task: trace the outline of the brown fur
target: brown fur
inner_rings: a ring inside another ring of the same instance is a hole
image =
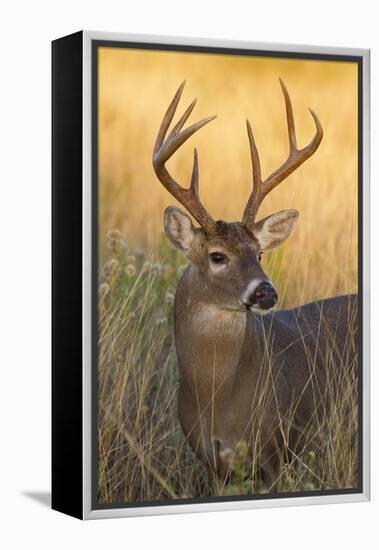
[[[253,177],[253,189],[247,202],[241,223],[215,222],[200,201],[198,159],[195,149],[190,188],[184,188],[175,181],[164,164],[188,138],[215,118],[209,117],[182,129],[195,105],[193,101],[167,136],[183,91],[184,83],[178,89],[163,118],[153,151],[153,167],[161,183],[197,220],[202,229],[195,229],[189,217],[174,206],[165,211],[165,229],[170,240],[191,262],[178,286],[175,303],[175,334],[180,376],[179,411],[183,429],[193,449],[207,464],[211,472],[223,480],[228,474],[227,454],[234,451],[242,441],[247,445],[249,458],[259,463],[271,486],[275,486],[280,464],[278,450],[289,444],[293,436],[284,430],[283,421],[291,414],[291,432],[300,432],[318,408],[328,406],[323,391],[328,374],[326,351],[329,342],[333,360],[328,365],[338,365],[338,359],[351,351],[347,339],[353,297],[343,297],[307,305],[298,310],[283,311],[262,316],[275,302],[277,296],[261,267],[259,261],[261,251],[272,249],[288,238],[298,217],[297,210],[283,210],[256,222],[256,216],[263,199],[316,151],[323,137],[323,130],[317,115],[310,109],[316,129],[313,139],[302,149],[297,148],[292,104],[284,82],[280,80],[286,107],[287,125],[290,149],[287,160],[263,181],[261,175],[259,156],[251,127],[247,121]],[[268,396],[262,403],[262,395]]]
[[[196,229],[187,256],[191,262],[178,285],[175,301],[175,337],[180,377],[179,400],[179,413],[183,430],[193,450],[209,466],[210,472],[222,481],[228,476],[229,462],[224,459],[226,448],[234,452],[241,441],[246,442],[248,449],[248,459],[257,461],[271,490],[276,488],[284,446],[293,445],[317,409],[321,413],[328,404],[324,394],[325,381],[328,376],[325,353],[328,343],[335,359],[327,362],[337,367],[340,361],[353,353],[347,327],[353,315],[355,296],[346,296],[309,304],[292,310],[272,312],[265,316],[243,309],[239,299],[251,279],[267,279],[258,261],[260,246],[254,235],[239,223],[218,222],[216,231],[208,237],[202,229]],[[208,252],[215,249],[225,252],[230,259],[228,270],[213,271]],[[269,387],[268,397],[263,410],[259,398],[265,385]],[[281,424],[290,414],[292,427],[287,437]]]

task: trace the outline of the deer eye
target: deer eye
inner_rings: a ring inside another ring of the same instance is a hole
[[[220,252],[213,252],[211,253],[210,254],[210,258],[212,262],[212,263],[219,264],[226,264],[228,261],[228,259],[226,255]]]
[[[259,258],[259,262],[261,262],[263,256],[263,252],[262,251],[259,253],[258,260]]]

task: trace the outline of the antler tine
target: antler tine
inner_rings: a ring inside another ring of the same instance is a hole
[[[314,120],[316,127],[316,132],[310,143],[302,149],[298,149],[296,143],[296,138],[292,104],[286,87],[283,81],[279,79],[282,89],[286,106],[287,121],[290,149],[289,155],[287,161],[283,164],[263,182],[262,189],[264,195],[262,199],[273,189],[309,158],[314,154],[322,140],[323,134],[323,130],[320,122],[316,114],[310,108],[309,110]]]
[[[316,126],[316,133],[308,145],[301,149],[298,149],[297,145],[295,128],[292,104],[286,87],[282,79],[279,79],[283,93],[286,109],[287,125],[290,151],[287,160],[275,171],[267,178],[263,181],[260,181],[260,190],[258,194],[253,190],[252,194],[246,206],[242,222],[250,227],[253,224],[260,205],[268,193],[270,192],[293,172],[302,164],[315,153],[321,142],[323,135],[323,128],[315,112],[309,109]],[[254,139],[251,141],[252,133],[250,128],[249,136],[252,160],[253,162],[253,149],[257,155]],[[254,206],[249,211],[249,205]],[[254,188],[257,186],[254,181]],[[254,147],[251,146],[253,141]]]
[[[175,113],[182,94],[183,89],[185,85],[186,81],[183,81],[179,87],[177,91],[166,112],[161,124],[157,137],[154,148],[154,154],[159,150],[163,143],[169,127],[171,123]]]
[[[199,176],[198,161],[198,157],[197,150],[195,147],[194,152],[193,168],[192,172],[191,181],[190,187],[197,196],[198,194],[198,186]]]
[[[182,128],[185,122],[186,122],[194,108],[197,102],[197,98],[195,98],[183,114],[182,116],[172,130],[171,134],[174,135],[178,133]]]
[[[246,120],[247,131],[249,140],[251,161],[252,165],[253,185],[253,189],[245,208],[242,223],[248,226],[253,223],[260,204],[261,187],[262,183],[261,176],[260,159],[249,120]]]
[[[165,167],[165,163],[183,143],[189,139],[195,132],[217,117],[211,116],[203,119],[197,122],[180,132],[184,124],[189,117],[196,103],[196,99],[191,103],[174,127],[166,139],[166,134],[175,114],[184,86],[185,82],[183,82],[177,91],[163,118],[158,134],[153,153],[153,164],[157,177],[168,191],[188,210],[204,229],[207,233],[214,227],[214,221],[201,203],[198,192],[198,184],[199,176],[197,152],[195,148],[193,167],[190,187],[187,189],[182,187],[174,180]]]
[[[290,147],[291,150],[297,148],[296,134],[295,129],[293,110],[291,101],[286,87],[282,79],[280,77],[279,80],[282,90],[284,96],[285,102],[287,121],[288,132]]]

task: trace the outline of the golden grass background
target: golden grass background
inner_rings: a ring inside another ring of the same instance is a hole
[[[193,136],[168,163],[172,174],[184,185],[189,185],[194,147],[198,148],[200,160],[200,194],[205,205],[216,219],[239,220],[251,190],[251,169],[245,119],[250,118],[260,153],[263,177],[287,159],[288,145],[284,103],[277,77],[284,79],[293,101],[299,146],[308,143],[315,129],[307,106],[316,111],[324,127],[324,138],[316,154],[266,198],[258,217],[286,208],[297,208],[301,216],[289,241],[263,258],[263,266],[278,290],[280,309],[322,298],[353,292],[357,290],[357,68],[354,64],[280,59],[103,48],[99,50],[99,221],[98,396],[98,502],[112,503],[261,493],[265,489],[254,476],[254,464],[248,477],[243,455],[233,467],[233,480],[218,492],[209,484],[204,466],[193,456],[180,428],[177,411],[178,372],[174,347],[172,308],[176,286],[186,260],[174,250],[163,233],[163,214],[165,207],[175,202],[153,174],[151,159],[156,134],[167,107],[182,80],[188,80],[177,114],[178,118],[195,96],[200,99],[188,123],[215,113],[218,118]],[[281,492],[355,487],[357,483],[357,407],[356,356],[332,369],[338,377],[329,384],[331,410],[309,426],[309,441],[318,435],[318,445],[312,450],[305,445],[280,471]],[[326,361],[333,361],[332,350],[325,350]],[[357,327],[354,319],[348,328],[353,336]]]
[[[135,50],[111,48],[100,48],[99,53],[99,226],[100,248],[104,252],[104,236],[107,230],[118,227],[130,243],[147,251],[153,250],[162,232],[164,208],[176,202],[156,179],[151,162],[152,149],[162,117],[179,84],[186,78],[187,82],[178,111],[178,117],[194,97],[198,97],[198,103],[188,123],[215,113],[218,118],[193,136],[168,163],[171,173],[185,186],[189,185],[194,147],[198,147],[200,163],[200,193],[203,202],[215,218],[232,221],[240,219],[251,188],[251,170],[245,119],[250,118],[260,154],[263,176],[268,175],[286,159],[288,147],[284,102],[278,80],[279,76],[285,81],[293,103],[299,146],[304,146],[312,137],[315,127],[307,107],[316,111],[324,127],[324,138],[316,154],[267,197],[262,206],[259,217],[284,208],[297,208],[301,217],[280,261],[286,276],[280,294],[285,290],[290,304],[356,291],[357,283],[357,64],[336,62]]]

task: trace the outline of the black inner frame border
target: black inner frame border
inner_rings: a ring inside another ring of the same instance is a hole
[[[91,166],[92,170],[91,241],[92,262],[91,269],[91,283],[92,287],[91,306],[92,310],[91,319],[91,408],[92,412],[91,425],[91,500],[92,510],[122,509],[173,505],[266,500],[349,494],[359,494],[363,492],[363,341],[363,170],[363,55],[357,55],[291,52],[281,51],[226,47],[182,45],[105,40],[91,40]],[[97,400],[98,388],[97,378],[98,356],[97,342],[98,338],[97,310],[98,304],[98,131],[98,49],[103,47],[144,50],[151,50],[208,54],[279,58],[356,63],[358,72],[358,103],[357,107],[358,121],[358,290],[358,321],[359,333],[358,372],[358,484],[356,488],[305,491],[270,494],[190,498],[148,501],[108,503],[98,503],[97,496],[98,464],[97,456],[98,452],[97,427],[98,415],[98,404]]]

